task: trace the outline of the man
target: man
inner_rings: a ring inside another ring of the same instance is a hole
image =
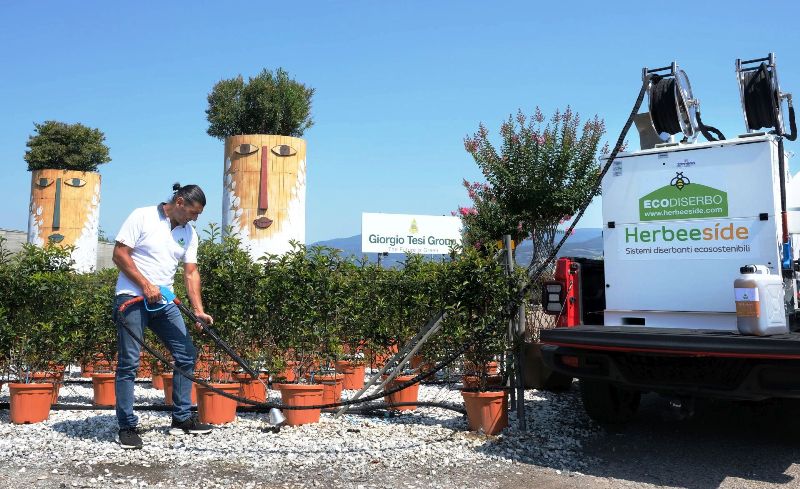
[[[114,314],[118,332],[118,363],[115,386],[119,429],[117,441],[125,449],[142,449],[142,441],[137,430],[138,419],[133,412],[135,374],[139,365],[140,345],[122,325],[123,318],[118,312],[120,305],[136,296],[144,297],[145,301],[133,304],[124,311],[124,322],[139,338],[143,338],[144,328],[149,327],[172,353],[176,367],[193,374],[196,354],[181,313],[174,303],[164,304],[159,286],[173,287],[174,277],[179,263],[183,262],[185,283],[189,300],[197,317],[211,325],[214,319],[203,311],[200,277],[197,265],[198,236],[192,224],[202,212],[207,200],[198,185],[181,186],[175,183],[170,201],[159,205],[135,209],[126,220],[116,238],[113,261],[120,271],[117,283]],[[202,423],[191,412],[191,381],[176,372],[173,382],[173,410],[170,434],[207,434],[213,427]]]

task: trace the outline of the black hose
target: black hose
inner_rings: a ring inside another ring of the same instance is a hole
[[[657,134],[667,133],[673,135],[683,131],[680,124],[676,96],[676,81],[674,77],[662,77],[658,75],[652,75],[652,81],[649,92],[650,108],[650,116]],[[725,140],[724,134],[715,127],[704,125],[698,108],[695,113],[699,130],[708,141]]]
[[[762,128],[773,128],[780,131],[778,115],[780,110],[780,102],[776,87],[773,87],[772,80],[766,64],[762,62],[758,69],[742,73],[743,77],[744,107],[749,130],[758,130]]]
[[[487,326],[475,332],[471,339],[430,369],[420,373],[408,381],[398,384],[394,387],[372,395],[342,402],[307,406],[294,406],[265,402],[260,402],[234,395],[217,388],[171,364],[163,355],[146,345],[142,339],[132,331],[128,325],[123,312],[119,313],[121,324],[138,344],[163,363],[172,366],[174,371],[195,383],[203,386],[215,393],[244,404],[264,409],[276,408],[286,410],[329,409],[367,403],[400,391],[430,377],[454,361],[488,333]],[[504,307],[504,311],[509,318],[514,314],[534,283],[538,282],[548,265],[555,257],[577,224],[601,186],[602,180],[622,147],[626,136],[640,107],[649,85],[656,76],[650,75],[644,78],[638,97],[607,161],[597,178],[595,186],[579,209],[569,228],[565,232],[546,260],[528,274],[527,281],[522,286],[514,298]],[[445,316],[441,311],[433,321],[439,321]]]
[[[742,72],[743,100],[748,130],[758,130],[762,128],[773,128],[777,136],[782,136],[791,141],[795,141],[797,136],[797,128],[795,118],[795,112],[791,102],[791,96],[789,99],[788,114],[790,130],[790,134],[785,134],[785,128],[780,120],[781,106],[780,94],[766,63],[762,62],[756,70]]]
[[[464,414],[467,414],[464,408],[455,404],[439,402],[414,401],[416,402],[389,403],[376,403],[348,410],[349,414],[389,409],[395,407],[411,406],[440,408]],[[59,403],[51,406],[50,410],[61,411],[115,410],[115,406],[100,406],[81,404],[65,404]],[[165,404],[151,404],[149,405],[134,405],[133,410],[138,411],[172,412],[174,406]],[[236,413],[264,413],[270,410],[258,407],[237,406]],[[10,402],[0,402],[0,410],[6,410],[10,409]],[[321,410],[324,412],[335,413],[338,409],[331,408]],[[190,410],[197,411],[197,406],[192,406]]]
[[[569,227],[565,230],[559,242],[551,251],[549,256],[535,270],[529,271],[527,282],[522,286],[514,299],[506,306],[515,310],[529,292],[533,284],[537,283],[549,264],[554,260],[562,246],[570,236],[594,197],[599,194],[603,178],[610,168],[614,160],[624,144],[625,138],[642,103],[653,75],[644,77],[640,91],[629,116],[604,166],[598,175],[593,189],[587,196],[586,200],[580,207]]]
[[[261,408],[268,410],[274,408],[285,410],[327,409],[366,403],[373,401],[400,391],[420,382],[434,374],[454,361],[470,347],[482,339],[488,330],[478,330],[471,340],[464,343],[461,348],[452,353],[441,362],[430,369],[421,373],[410,380],[372,395],[357,399],[319,405],[293,406],[268,402],[261,402],[231,394],[215,387],[208,382],[197,378],[171,363],[159,352],[149,347],[128,325],[123,310],[118,315],[121,324],[135,341],[149,353],[165,364],[171,366],[174,371],[188,379],[192,382],[202,386],[222,396],[244,404]]]
[[[652,75],[652,82],[650,87],[649,96],[650,106],[649,108],[652,121],[655,129],[658,134],[666,133],[672,135],[682,131],[679,120],[675,96],[675,81],[674,77],[662,77],[658,75]]]
[[[795,118],[795,112],[793,107],[790,101],[789,110],[788,108],[789,114],[790,130],[790,134],[784,136],[791,141],[795,141],[797,137],[797,128]]]
[[[724,135],[721,131],[714,127],[703,124],[699,108],[696,112],[696,116],[699,129],[707,141],[713,142],[714,141],[724,140],[726,139]],[[711,132],[715,133],[716,137],[712,136]]]

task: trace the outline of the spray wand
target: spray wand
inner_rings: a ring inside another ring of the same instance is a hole
[[[210,336],[215,343],[250,376],[262,384],[266,390],[269,390],[268,386],[255,370],[233,350],[231,346],[226,343],[209,324],[196,316],[193,311],[180,301],[174,293],[168,288],[164,286],[160,286],[160,291],[165,303],[162,307],[171,302],[175,304],[179,310],[197,324],[201,326],[202,331]],[[271,424],[278,426],[284,422],[285,418],[279,409],[271,408],[269,415]],[[126,302],[120,306],[119,311],[121,314],[129,306],[137,302],[144,301],[146,309],[153,311],[147,307],[147,302],[144,297],[138,296]]]

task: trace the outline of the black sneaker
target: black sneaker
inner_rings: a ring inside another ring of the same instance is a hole
[[[142,449],[143,443],[138,433],[136,428],[125,428],[119,430],[116,440],[123,449]]]
[[[213,428],[212,425],[201,423],[196,414],[183,421],[178,421],[174,418],[172,418],[172,424],[169,432],[171,435],[194,434],[207,434],[211,432]]]

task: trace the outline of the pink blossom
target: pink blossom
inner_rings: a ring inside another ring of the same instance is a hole
[[[538,105],[535,109],[534,117],[533,117],[536,122],[541,124],[544,120],[544,116],[539,106]]]

